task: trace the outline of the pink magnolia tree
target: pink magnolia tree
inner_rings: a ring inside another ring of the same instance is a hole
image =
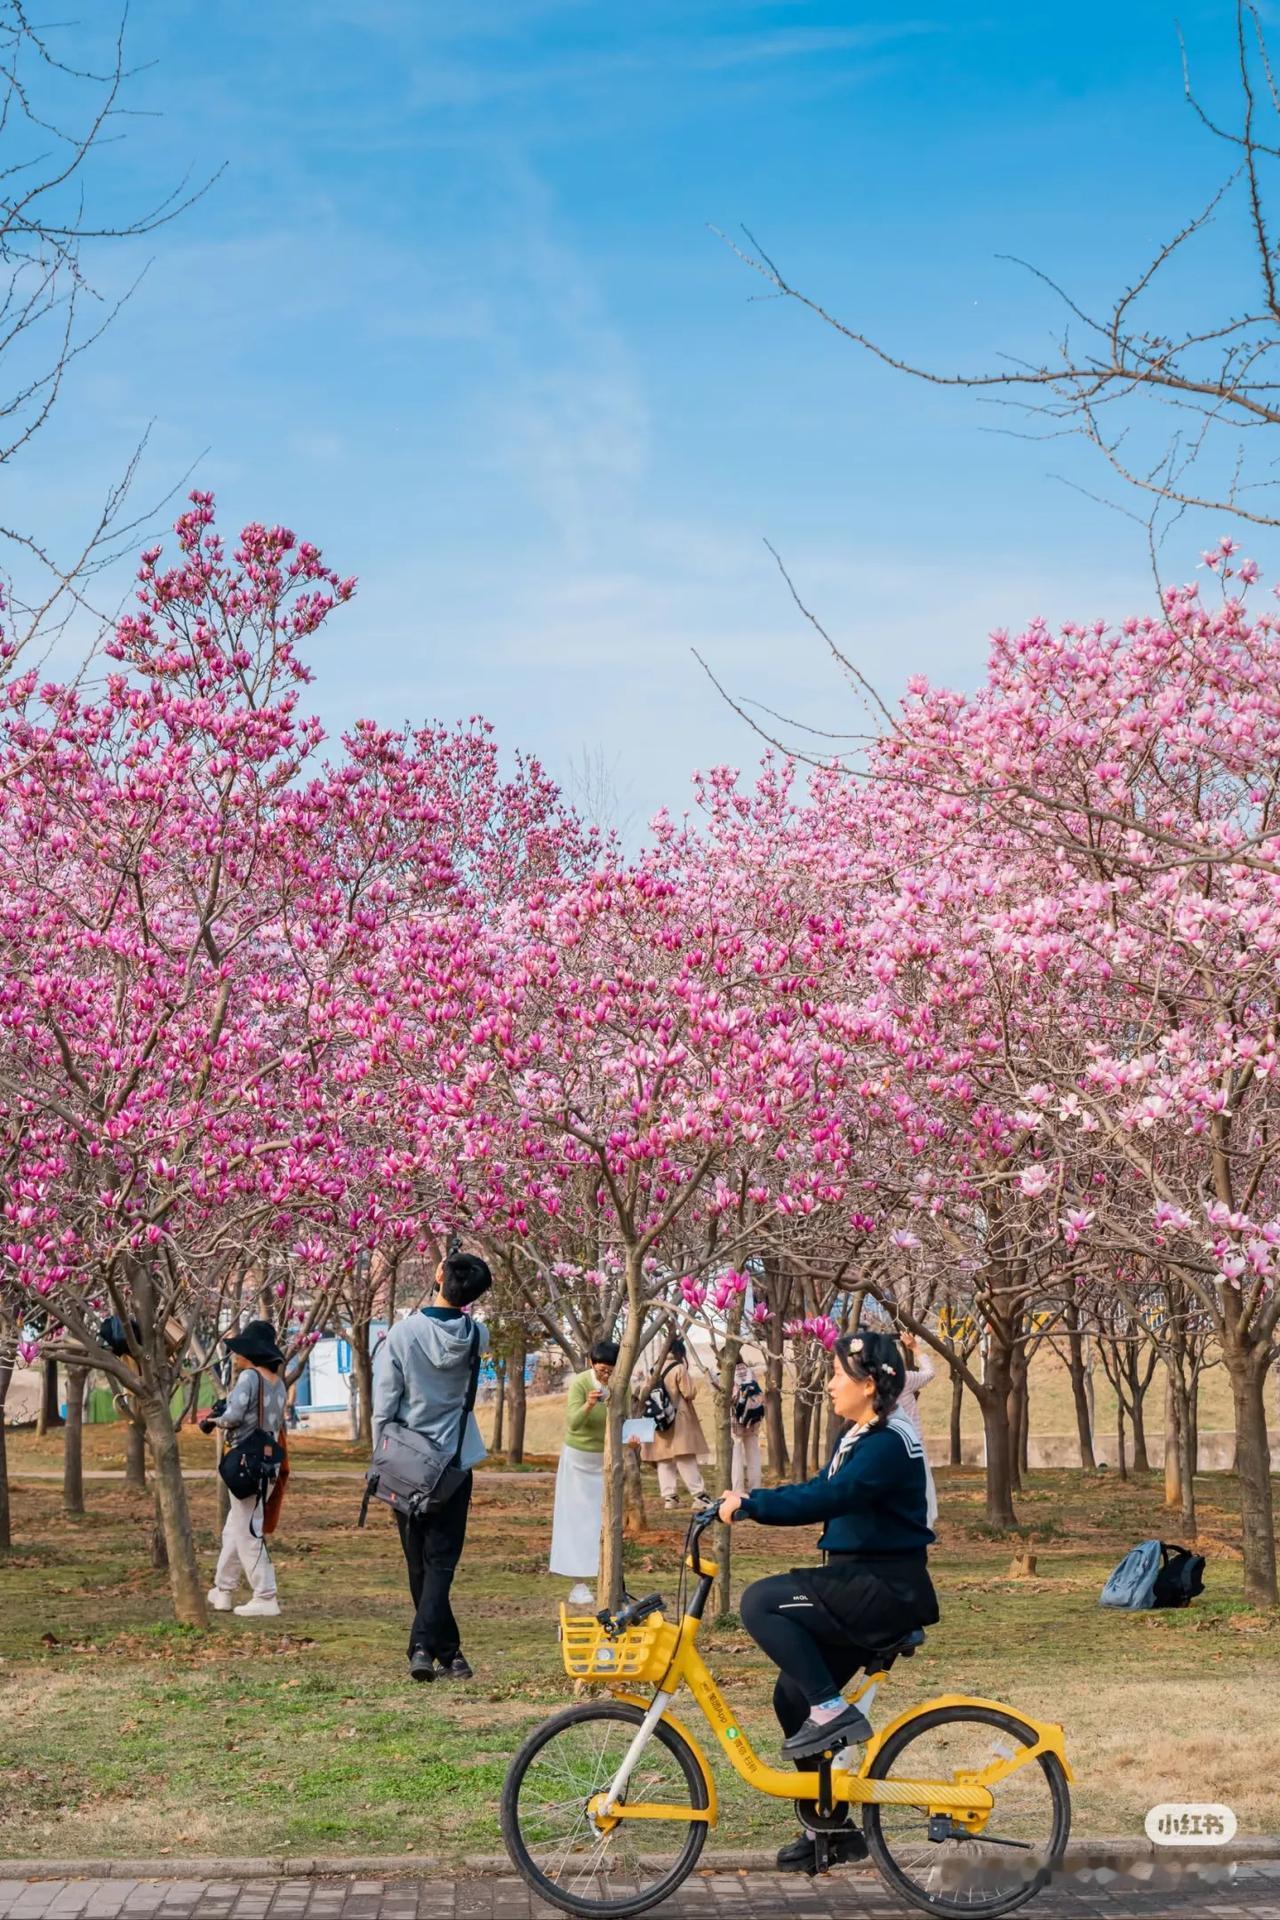
[[[360,1002],[343,997],[344,975],[359,962],[363,931],[356,920],[331,916],[306,841],[296,832],[296,781],[320,734],[296,709],[307,674],[299,649],[353,590],[286,530],[248,527],[230,555],[213,529],[212,499],[197,494],[177,526],[179,558],[166,568],[158,550],[144,556],[136,610],[117,623],[104,684],[92,692],[39,685],[33,672],[9,681],[1,742],[4,984],[0,992],[0,1101],[12,1146],[4,1175],[5,1259],[11,1286],[65,1330],[59,1352],[99,1367],[136,1401],[150,1442],[178,1618],[203,1621],[203,1587],[196,1564],[169,1402],[200,1320],[216,1319],[219,1293],[257,1239],[281,1236],[302,1204],[331,1205],[341,1184],[342,1140],[332,1083],[351,1074]],[[128,1351],[113,1354],[97,1336],[103,1315],[119,1319]]]
[[[593,1270],[616,1288],[621,1352],[610,1416],[603,1585],[615,1593],[621,1586],[622,1488],[621,1420],[655,1308],[694,1264],[729,1266],[764,1216],[837,1198],[842,1141],[826,1107],[843,1062],[820,1060],[810,991],[823,929],[773,891],[741,882],[726,892],[722,851],[659,821],[651,850],[633,865],[611,857],[572,887],[528,892],[471,953],[469,1055],[448,1099],[438,1076],[426,1075],[422,1127],[449,1142],[459,1202],[475,1225],[518,1244],[546,1238],[546,1224],[577,1205],[566,1239],[594,1234]],[[422,994],[434,966],[415,950],[404,966]]]
[[[1264,1392],[1280,1322],[1280,1186],[1277,1181],[1275,950],[1279,941],[1280,643],[1275,616],[1249,614],[1243,591],[1257,576],[1249,562],[1232,573],[1230,542],[1207,558],[1225,583],[1222,604],[1210,610],[1192,588],[1169,593],[1163,619],[995,637],[989,684],[971,699],[918,688],[878,766],[897,793],[928,791],[938,814],[970,825],[953,836],[952,885],[982,894],[983,848],[993,838],[1026,863],[1022,884],[1006,858],[999,886],[969,921],[965,945],[975,978],[987,974],[999,1018],[991,1061],[1005,1126],[1024,1129],[1018,1187],[1073,1260],[1127,1286],[1150,1288],[1152,1268],[1176,1274],[1180,1289],[1210,1321],[1232,1384],[1247,1596],[1263,1605],[1277,1604],[1274,1522]]]

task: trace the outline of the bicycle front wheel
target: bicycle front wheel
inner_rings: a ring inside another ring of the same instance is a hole
[[[982,1833],[958,1837],[931,1823],[927,1806],[865,1805],[864,1828],[871,1856],[885,1879],[915,1906],[929,1913],[961,1920],[991,1919],[1014,1911],[1042,1889],[1064,1853],[1070,1829],[1070,1802],[1065,1774],[1055,1754],[1026,1759],[989,1788],[995,1804]],[[939,1708],[913,1718],[886,1742],[868,1770],[871,1778],[959,1785],[1036,1743],[1032,1730],[1012,1715],[988,1708]]]
[[[504,1842],[518,1872],[540,1897],[568,1913],[586,1917],[640,1915],[678,1889],[695,1865],[706,1840],[707,1820],[687,1817],[709,1806],[706,1782],[694,1752],[675,1730],[659,1722],[640,1757],[628,1785],[625,1804],[671,1807],[671,1817],[598,1823],[589,1812],[590,1799],[608,1788],[645,1716],[639,1708],[617,1701],[603,1701],[569,1709],[538,1727],[518,1752],[506,1777],[500,1815]]]

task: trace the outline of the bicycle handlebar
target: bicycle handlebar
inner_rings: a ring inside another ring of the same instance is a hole
[[[718,1503],[697,1514],[691,1521],[687,1537],[686,1552],[691,1552],[695,1571],[699,1577],[708,1577],[704,1571],[699,1550],[701,1537],[708,1529],[718,1521],[719,1509]]]
[[[629,1626],[642,1623],[648,1615],[663,1608],[665,1604],[662,1594],[654,1593],[641,1599],[628,1601],[614,1616],[599,1616],[611,1636],[623,1631]]]

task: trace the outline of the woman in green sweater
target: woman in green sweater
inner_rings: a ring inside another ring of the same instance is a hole
[[[572,1605],[594,1605],[594,1596],[590,1585],[598,1576],[604,1483],[603,1474],[609,1388],[620,1350],[615,1342],[599,1341],[591,1348],[589,1368],[571,1379],[568,1392],[565,1439],[558,1466],[549,1571],[576,1581],[568,1597]]]

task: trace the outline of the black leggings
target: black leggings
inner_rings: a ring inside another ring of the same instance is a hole
[[[791,1735],[806,1721],[811,1707],[835,1696],[865,1661],[869,1647],[882,1646],[916,1625],[916,1612],[908,1596],[895,1591],[872,1572],[852,1572],[841,1580],[841,1620],[814,1601],[796,1574],[771,1575],[752,1584],[742,1596],[741,1618],[749,1634],[780,1670],[773,1697],[774,1710],[785,1734]]]

